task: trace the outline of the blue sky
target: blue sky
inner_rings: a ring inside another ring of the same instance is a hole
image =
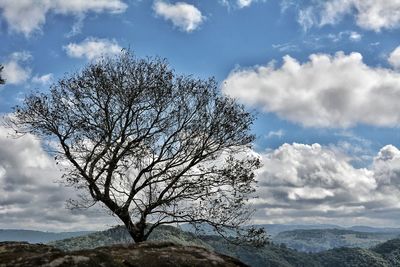
[[[258,115],[253,129],[256,135],[255,150],[263,160],[264,166],[258,176],[260,199],[255,204],[259,209],[255,217],[256,223],[326,222],[349,225],[360,224],[398,226],[400,189],[400,107],[400,1],[321,0],[220,0],[206,1],[126,0],[22,1],[0,0],[0,62],[5,66],[4,73],[7,83],[0,88],[0,112],[7,115],[29,90],[47,91],[51,83],[64,75],[81,69],[84,65],[102,55],[114,55],[124,48],[130,48],[138,56],[164,56],[177,72],[204,78],[214,76],[221,85],[223,93],[235,97]],[[55,184],[47,192],[47,200],[55,192],[59,192],[57,200],[47,209],[49,219],[35,217],[34,210],[23,215],[28,207],[43,207],[40,187],[34,176],[21,171],[25,168],[41,172],[57,173],[35,137],[28,137],[21,141],[7,139],[6,129],[1,129],[0,140],[4,145],[0,150],[0,175],[5,185],[0,196],[0,213],[9,217],[0,227],[18,221],[35,229],[51,229],[49,223],[68,229],[92,229],[111,222],[104,215],[94,223],[90,214],[58,212],[64,200],[73,193]],[[43,160],[23,165],[17,163],[36,154]],[[16,152],[8,146],[29,146],[28,153]],[[31,183],[35,189],[16,189],[20,183]],[[23,194],[31,194],[33,200],[20,201]]]

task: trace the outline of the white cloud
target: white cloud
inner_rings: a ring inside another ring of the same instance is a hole
[[[329,1],[325,1],[320,14],[321,18],[319,23],[321,24],[319,25],[333,24],[337,23],[343,14],[350,13],[353,6],[356,1],[352,0],[327,0]]]
[[[89,60],[95,60],[103,56],[108,56],[115,55],[121,52],[122,48],[115,40],[102,39],[89,37],[80,43],[71,43],[63,47],[63,48],[70,57],[79,58],[86,58]]]
[[[362,39],[362,35],[360,33],[353,31],[343,31],[336,34],[328,34],[327,37],[328,38],[334,42],[338,42],[343,40],[345,38],[349,40],[349,41],[356,42],[360,41]],[[323,37],[318,37],[321,39],[323,39]]]
[[[159,0],[154,2],[153,9],[157,15],[162,17],[166,20],[170,20],[173,24],[181,30],[187,32],[191,32],[195,30],[204,22],[205,18],[202,14],[201,11],[194,6],[190,4],[183,2],[179,2],[172,4]]]
[[[400,46],[397,47],[397,48],[393,50],[389,56],[388,60],[389,62],[394,68],[399,69],[400,69]]]
[[[351,225],[358,224],[369,224],[374,223],[378,225],[393,224],[397,223],[400,209],[400,189],[398,185],[400,180],[400,152],[396,147],[389,145],[382,148],[369,168],[355,168],[350,163],[351,157],[332,147],[325,147],[318,144],[309,145],[293,143],[295,144],[284,144],[275,150],[262,155],[263,166],[257,176],[259,187],[258,191],[260,198],[254,203],[259,209],[256,216],[256,221],[262,222],[304,222],[323,223],[327,222]]]
[[[253,1],[254,0],[237,0],[237,3],[240,9],[241,8],[246,7],[251,5]]]
[[[387,145],[380,150],[378,154],[374,159],[375,178],[377,179],[379,186],[383,186],[394,187],[398,189],[400,188],[400,152],[395,146],[391,145]]]
[[[267,112],[274,112],[280,117],[306,126],[317,127],[349,127],[359,124],[364,124],[377,126],[392,127],[400,125],[400,112],[398,105],[400,98],[400,73],[388,69],[368,66],[363,62],[361,53],[353,53],[346,55],[341,51],[332,56],[325,54],[311,54],[308,62],[302,63],[287,55],[283,59],[283,65],[277,69],[271,62],[265,66],[257,66],[247,69],[235,69],[225,80],[222,88],[223,92],[250,105],[260,106]]]
[[[102,13],[102,12],[113,13],[120,13],[126,11],[127,5],[120,0],[71,0],[67,1],[61,0],[17,0],[19,1],[11,0],[0,0],[0,7],[3,17],[7,22],[11,30],[28,36],[36,31],[40,31],[46,20],[47,14],[51,12],[57,14],[80,16],[89,12]]]
[[[52,73],[48,73],[41,76],[37,76],[37,75],[32,78],[32,82],[35,83],[43,85],[47,85],[53,82],[54,76]]]
[[[287,43],[284,43],[280,44],[272,44],[272,48],[276,49],[281,52],[298,51],[299,49],[298,45],[297,44]]]
[[[287,11],[288,9],[292,7],[296,7],[296,1],[292,0],[281,0],[280,3],[281,12],[283,13]]]
[[[242,9],[243,8],[248,7],[257,2],[266,2],[266,0],[219,0],[220,3],[225,6],[229,8],[232,6],[236,8]],[[286,0],[282,2],[281,8],[284,9],[284,8],[286,9],[290,6],[290,2],[289,4],[288,0]],[[292,0],[289,0],[290,1]]]
[[[25,68],[20,65],[19,65],[18,61],[9,61],[4,64],[4,68],[3,73],[4,77],[7,82],[7,84],[20,84],[25,82],[30,76],[31,72],[29,68]]]
[[[315,19],[314,8],[312,7],[307,7],[309,8],[301,9],[299,12],[298,16],[297,21],[302,27],[305,32],[315,24]]]
[[[97,12],[95,13],[107,12],[111,13],[116,14],[124,12],[127,8],[127,4],[120,0],[71,0],[67,1],[61,0],[53,0],[52,7],[56,11],[54,12],[65,14],[74,13]]]
[[[254,221],[260,223],[287,222],[335,223],[351,225],[358,224],[367,224],[391,226],[398,222],[400,211],[400,151],[392,145],[385,146],[376,155],[370,168],[355,168],[350,164],[351,158],[340,150],[315,144],[310,145],[296,144],[285,144],[275,150],[259,155],[264,165],[257,173],[258,186],[257,191],[259,198],[253,201],[257,210]],[[0,228],[18,228],[46,230],[88,230],[101,229],[117,223],[116,219],[102,212],[90,210],[72,211],[64,208],[66,199],[77,197],[77,193],[74,189],[65,187],[55,182],[60,178],[61,174],[50,155],[43,149],[40,141],[34,135],[26,135],[20,138],[12,138],[10,130],[0,126],[0,199]]]
[[[21,84],[27,81],[30,77],[31,73],[31,69],[26,66],[26,62],[30,60],[32,57],[30,53],[26,51],[21,52],[15,52],[10,55],[8,60],[3,65],[4,67],[2,75],[5,80],[6,80],[6,84],[12,84],[16,85]]]
[[[72,188],[68,188],[56,182],[61,177],[61,173],[55,164],[54,160],[44,150],[40,141],[34,136],[29,134],[18,138],[13,137],[11,130],[0,126],[0,218],[0,228],[14,228],[48,230],[52,231],[94,229],[103,229],[107,227],[106,223],[115,223],[115,220],[111,218],[102,212],[90,211],[85,210],[79,211],[72,211],[65,208],[65,201],[70,198],[77,198],[77,192]]]
[[[71,31],[65,34],[66,37],[69,38],[77,35],[81,33],[82,31],[84,21],[85,17],[84,15],[77,15],[74,24],[72,26]]]
[[[32,56],[30,52],[26,51],[23,51],[19,52],[15,52],[10,55],[10,57],[12,60],[19,61],[27,61],[33,58],[32,57]]]
[[[361,40],[362,36],[362,35],[357,32],[351,31],[353,32],[350,32],[349,38],[352,42],[353,41],[357,42]]]
[[[268,139],[276,137],[280,139],[281,138],[285,135],[285,131],[281,129],[280,129],[276,131],[270,131],[266,136],[267,140]]]
[[[280,147],[267,155],[263,158],[263,162],[262,179],[261,184],[298,188],[305,187],[333,189],[337,186],[348,188],[349,190],[357,188],[361,191],[368,191],[376,188],[375,180],[372,177],[372,173],[365,169],[355,169],[348,162],[348,157],[345,155],[336,154],[335,151],[324,147],[318,144],[308,145],[293,143],[295,144],[284,144]]]
[[[308,17],[310,18],[309,25],[317,25],[322,26],[328,24],[337,24],[345,15],[354,13],[357,25],[365,29],[377,31],[384,29],[398,28],[400,25],[400,2],[397,0],[329,0],[322,2],[323,4],[316,8],[312,8],[313,15]],[[308,13],[310,9],[309,7],[302,10],[300,14],[304,15],[304,12]],[[304,26],[301,20],[299,22]]]

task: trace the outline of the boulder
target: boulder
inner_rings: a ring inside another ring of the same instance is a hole
[[[238,260],[200,247],[179,245],[171,242],[147,242],[136,244],[117,245],[105,247],[101,247],[90,250],[83,250],[71,252],[64,252],[51,246],[40,244],[31,244],[24,242],[0,242],[0,267],[22,267],[35,266],[58,267],[92,267],[96,266],[113,267],[199,267],[207,266],[214,267],[244,267],[248,266]]]

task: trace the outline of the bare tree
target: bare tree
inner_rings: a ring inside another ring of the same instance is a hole
[[[2,70],[3,72],[4,66],[0,65],[0,85],[5,83],[5,81],[2,77],[1,74]]]
[[[104,58],[100,61],[91,63],[80,72],[60,80],[50,88],[50,93],[33,93],[27,96],[21,106],[17,106],[11,124],[23,133],[31,133],[57,144],[56,160],[69,163],[64,176],[65,181],[87,191],[86,197],[78,203],[88,206],[97,202],[101,203],[123,222],[135,242],[145,241],[158,225],[176,223],[209,224],[222,234],[238,229],[247,221],[252,212],[247,203],[254,190],[254,170],[260,166],[259,159],[244,151],[250,147],[254,137],[249,131],[254,117],[232,99],[220,94],[214,79],[204,80],[175,74],[166,61],[158,58],[139,59],[124,50],[117,58]],[[260,232],[252,230],[248,232],[255,238],[260,238]]]

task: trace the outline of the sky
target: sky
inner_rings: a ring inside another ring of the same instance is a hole
[[[75,72],[104,55],[114,56],[126,47],[140,57],[157,56],[167,59],[176,72],[202,78],[215,77],[222,93],[235,98],[258,116],[252,128],[257,137],[253,148],[262,160],[263,166],[257,173],[257,193],[260,197],[252,202],[257,209],[252,223],[331,223],[345,226],[360,225],[400,227],[400,0],[184,0],[180,1],[166,0],[0,0],[0,59],[6,84],[0,87],[0,114],[7,115],[32,90],[46,92],[51,84],[69,73]],[[104,210],[69,210],[65,208],[65,200],[76,197],[77,192],[57,182],[61,173],[36,136],[29,135],[15,139],[6,127],[0,126],[0,228],[19,228],[45,230],[89,230],[102,229],[120,223]]]

